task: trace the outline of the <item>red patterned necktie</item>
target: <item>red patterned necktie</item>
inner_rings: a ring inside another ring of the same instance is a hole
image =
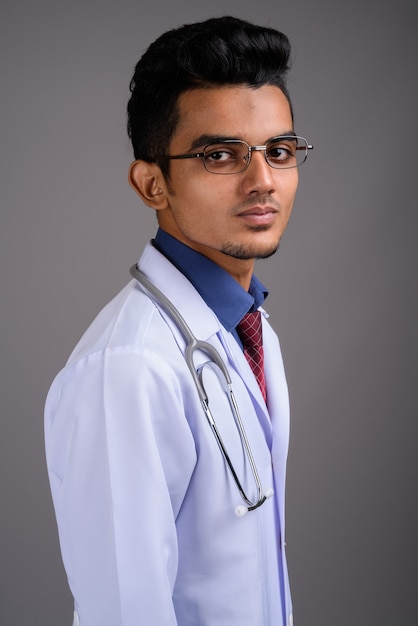
[[[265,401],[267,399],[265,378],[264,371],[264,355],[262,341],[262,325],[261,314],[259,310],[247,313],[237,326],[237,332],[243,344],[244,350],[244,354],[256,378]]]

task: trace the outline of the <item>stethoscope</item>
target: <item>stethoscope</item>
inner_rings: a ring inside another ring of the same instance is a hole
[[[160,305],[176,324],[186,341],[186,347],[184,357],[193,379],[207,420],[229,470],[245,504],[236,506],[234,510],[236,515],[240,517],[258,508],[269,498],[274,494],[273,490],[269,489],[264,493],[252,452],[239,411],[235,396],[232,389],[232,382],[228,371],[218,351],[208,342],[197,339],[180,313],[170,300],[134,265],[130,269],[130,273],[149,294],[156,305]],[[254,501],[248,497],[238,477],[232,462],[224,444],[209,406],[209,399],[204,387],[202,375],[204,366],[209,364],[213,365],[216,372],[229,401],[230,406],[243,448],[244,453],[249,463],[256,487],[257,497]],[[194,352],[200,350],[207,354],[211,361],[196,369],[194,363]]]

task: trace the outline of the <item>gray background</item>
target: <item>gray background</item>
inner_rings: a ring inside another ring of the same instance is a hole
[[[128,85],[134,64],[146,46],[165,29],[226,12],[284,30],[295,45],[290,88],[296,111],[296,129],[316,146],[303,170],[295,210],[278,256],[258,265],[257,272],[271,289],[268,308],[282,343],[291,393],[292,425],[288,478],[287,536],[296,625],[305,626],[417,624],[417,493],[416,489],[417,285],[416,273],[417,193],[417,14],[415,1],[379,2],[213,0],[209,3],[119,0],[114,2],[1,1],[1,248],[1,402],[0,625],[70,625],[72,608],[61,561],[44,460],[42,409],[49,383],[94,315],[128,280],[128,268],[156,229],[153,211],[142,206],[126,182],[131,153],[124,127]]]

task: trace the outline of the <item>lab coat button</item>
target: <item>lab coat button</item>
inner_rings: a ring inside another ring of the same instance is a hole
[[[73,626],[80,626],[79,616],[77,611],[74,611],[73,622]]]
[[[293,613],[290,613],[288,621],[288,626],[293,626]]]

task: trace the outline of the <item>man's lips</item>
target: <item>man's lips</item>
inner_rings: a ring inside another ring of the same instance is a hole
[[[278,208],[270,204],[258,204],[237,212],[237,217],[245,222],[245,223],[256,226],[269,226],[274,222],[278,213]]]
[[[280,205],[275,199],[270,196],[247,198],[245,201],[234,207],[234,214],[240,217],[245,217],[254,215],[256,216],[273,215],[280,212]]]
[[[261,216],[278,213],[278,209],[272,206],[268,205],[256,206],[252,207],[238,213],[238,216],[250,216],[254,215],[257,216]]]

